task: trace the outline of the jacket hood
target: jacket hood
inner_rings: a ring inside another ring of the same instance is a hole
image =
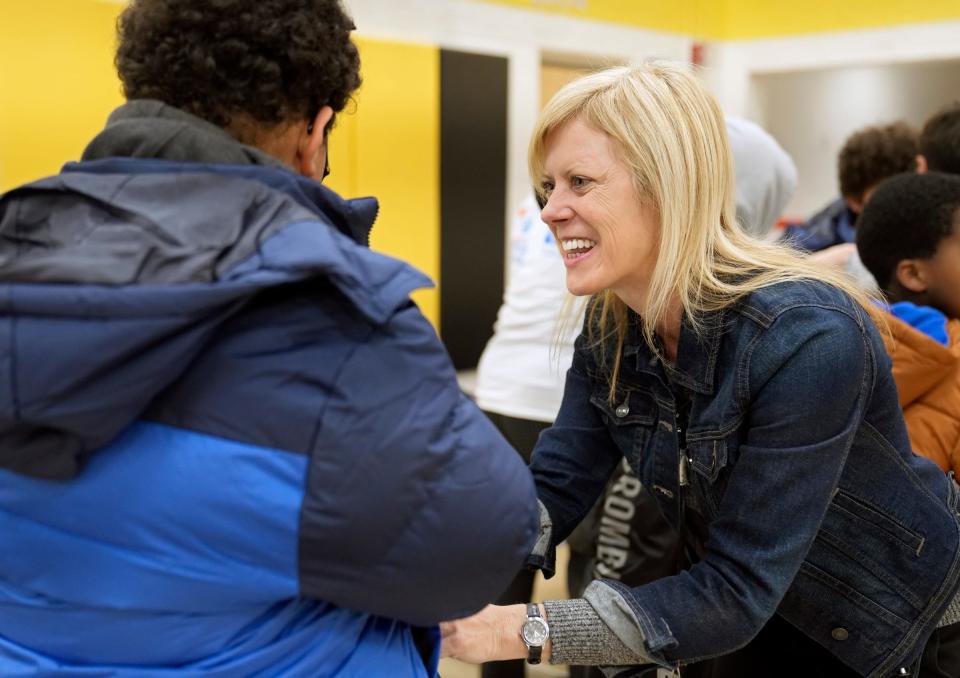
[[[890,337],[885,337],[888,351],[893,361],[893,372],[896,380],[901,408],[905,409],[939,385],[943,380],[955,378],[955,371],[960,358],[960,320],[947,320],[943,314],[933,309],[903,303],[892,305],[889,319]]]
[[[382,323],[407,300],[411,290],[432,284],[425,276],[399,261],[374,253],[362,245],[378,209],[374,200],[345,201],[329,190],[274,166],[189,164],[168,161],[119,159],[70,165],[59,175],[17,189],[0,197],[0,353],[3,357],[3,386],[0,398],[0,466],[41,477],[66,478],[75,474],[87,456],[117,435],[182,374],[224,323],[263,290],[295,283],[332,285],[354,309],[374,323]]]
[[[118,157],[152,159],[197,163],[247,164],[284,167],[278,160],[257,148],[239,142],[223,129],[187,112],[152,99],[136,99],[123,104],[112,112],[105,127],[88,145],[81,156],[84,161]]]
[[[756,237],[763,238],[772,230],[797,187],[797,171],[793,160],[771,135],[754,123],[743,118],[727,117],[726,125],[735,167],[737,218],[744,230]]]

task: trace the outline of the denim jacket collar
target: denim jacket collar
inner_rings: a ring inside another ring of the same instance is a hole
[[[663,369],[670,382],[694,392],[704,394],[712,394],[714,390],[714,379],[723,326],[724,310],[710,312],[706,312],[701,315],[699,332],[693,325],[685,313],[682,319],[676,363],[663,363]],[[657,371],[658,360],[643,338],[639,316],[631,311],[624,346],[624,356],[636,355],[636,371],[643,372]]]

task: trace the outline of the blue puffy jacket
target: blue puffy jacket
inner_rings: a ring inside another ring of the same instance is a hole
[[[57,176],[12,191],[0,199],[0,675],[115,676],[426,676],[436,674],[439,621],[472,613],[500,593],[528,552],[537,530],[534,486],[519,457],[458,389],[452,366],[433,329],[407,297],[411,290],[429,283],[421,273],[364,245],[377,208],[375,201],[344,201],[327,189],[279,168],[120,159],[73,164]]]

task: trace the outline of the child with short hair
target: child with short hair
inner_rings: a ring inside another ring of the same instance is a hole
[[[891,357],[901,405],[914,451],[932,460],[946,471],[960,472],[960,176],[937,173],[924,174],[901,174],[886,180],[878,186],[858,221],[856,243],[862,261],[875,277],[890,304],[890,336],[885,340]]]

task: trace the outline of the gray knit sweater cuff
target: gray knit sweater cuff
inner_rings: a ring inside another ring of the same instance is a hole
[[[544,605],[550,629],[551,649],[550,663],[598,666],[605,665],[628,665],[648,662],[649,658],[639,657],[623,644],[620,640],[598,616],[591,605],[584,598],[558,601],[545,601]]]

